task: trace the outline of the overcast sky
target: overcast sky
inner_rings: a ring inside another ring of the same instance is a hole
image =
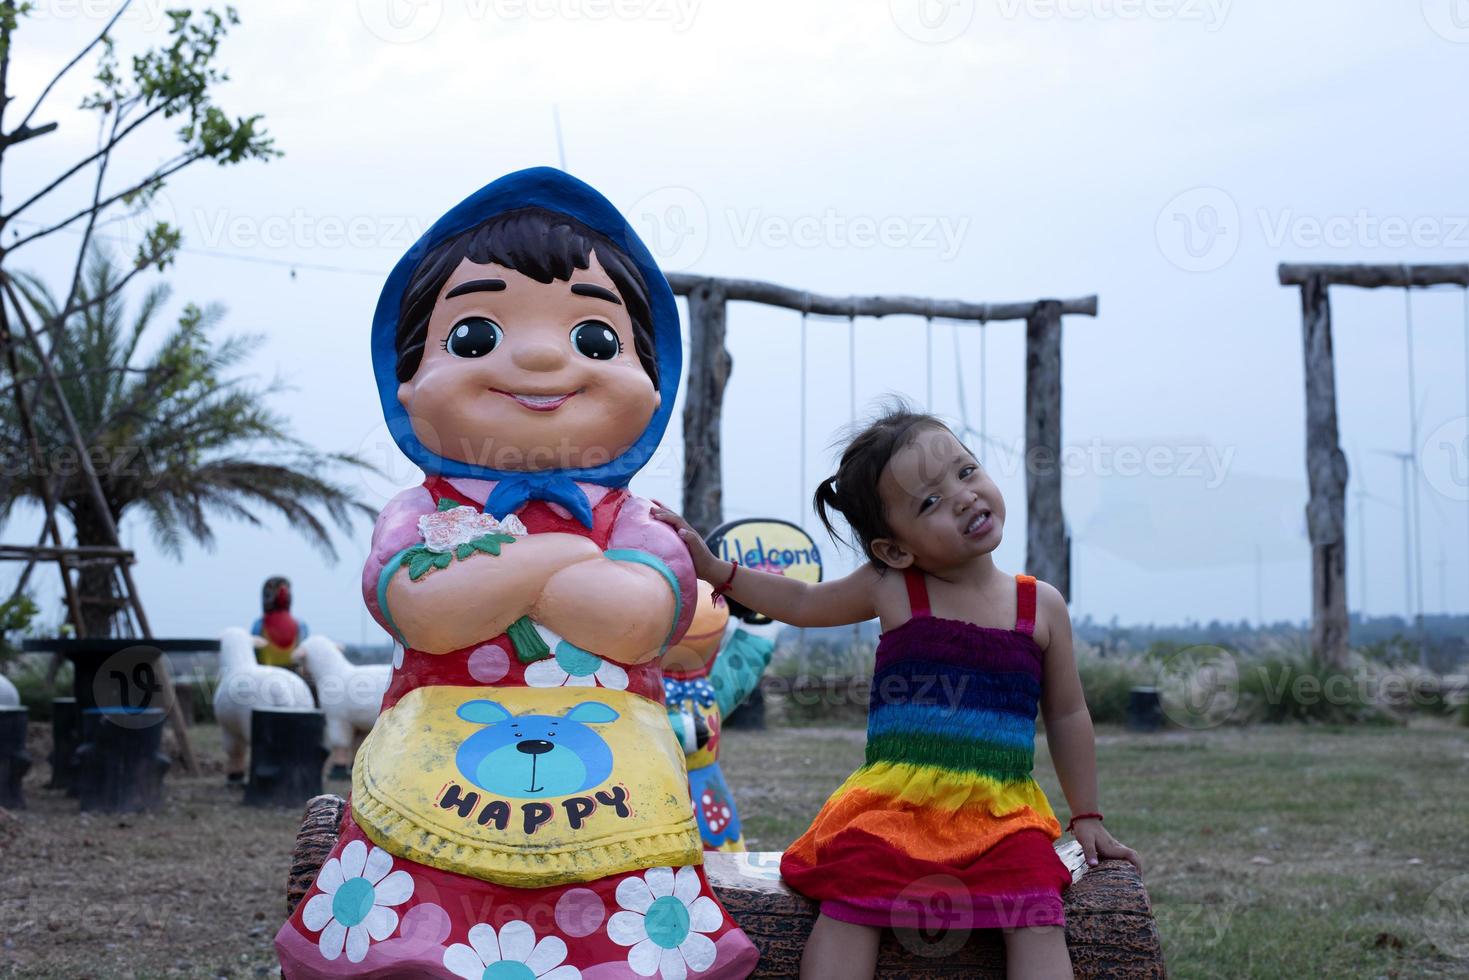
[[[176,300],[225,303],[225,329],[268,337],[248,370],[295,385],[277,402],[301,437],[324,450],[363,451],[390,474],[354,483],[374,507],[419,477],[387,441],[371,379],[367,333],[382,277],[423,228],[469,192],[512,169],[558,162],[557,112],[567,167],[624,209],[667,270],[757,278],[831,294],[900,293],[983,302],[1098,294],[1101,315],[1064,321],[1063,439],[1069,460],[1063,500],[1073,536],[1073,614],[1127,622],[1308,617],[1310,609],[1299,294],[1275,283],[1279,261],[1469,262],[1468,142],[1459,105],[1469,85],[1469,3],[1459,0],[1344,3],[1310,0],[898,0],[859,3],[684,0],[345,0],[307,5],[254,1],[219,54],[233,78],[220,97],[232,113],[262,113],[284,156],[267,164],[196,167],[170,183],[155,212],[183,230],[186,251],[167,275]],[[833,468],[827,446],[852,409],[847,322],[812,318],[803,378],[797,314],[737,303],[728,313],[733,370],[723,417],[726,516],[770,515],[815,524],[800,497]],[[1410,450],[1404,294],[1400,290],[1332,291],[1341,437],[1354,474],[1348,538],[1350,604],[1376,615],[1406,606],[1401,469],[1385,452]],[[138,583],[159,635],[210,635],[257,615],[259,584],[272,573],[293,578],[300,616],[341,641],[379,640],[356,591],[370,528],[338,536],[342,559],[335,567],[273,522],[261,530],[221,520],[216,551],[190,547],[182,565],[158,553],[141,521],[127,521],[123,536],[139,553]],[[1451,289],[1413,295],[1425,610],[1464,610],[1469,592],[1464,299]],[[987,434],[984,454],[1010,510],[997,564],[1024,571],[1024,323],[959,326],[933,327],[932,408],[956,419],[962,373],[968,425]],[[859,415],[889,390],[928,400],[922,319],[858,320],[854,396]],[[47,0],[18,36],[10,79],[23,107],[115,4],[93,0]],[[74,109],[88,85],[81,70],[56,89],[39,118],[61,129],[8,154],[6,204],[90,150],[96,127]],[[632,488],[670,502],[678,497],[682,435],[676,417],[662,450]],[[77,240],[60,235],[7,261],[60,281]],[[124,49],[164,39],[161,2],[146,0],[116,32]],[[113,166],[119,181],[169,152],[166,130]],[[803,384],[809,410],[804,461],[795,431]],[[33,514],[5,528],[5,540],[33,540]],[[40,577],[49,617],[58,618],[53,575]],[[849,553],[827,546],[834,575],[851,568]]]

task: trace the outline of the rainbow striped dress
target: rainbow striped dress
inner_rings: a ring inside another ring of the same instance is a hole
[[[823,915],[865,925],[918,929],[995,928],[1065,925],[1061,894],[1072,878],[1052,846],[1062,831],[1043,792],[1032,777],[1035,723],[1041,689],[1043,652],[1035,641],[1036,579],[1017,574],[1018,616],[1013,630],[931,616],[923,574],[909,568],[905,573],[913,618],[880,637],[872,683],[865,764],[833,793],[808,829],[782,856],[781,875],[793,888],[820,901]]]

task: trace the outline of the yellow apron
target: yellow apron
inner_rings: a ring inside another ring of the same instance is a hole
[[[392,853],[433,867],[513,887],[530,888],[593,880],[636,869],[701,863],[702,846],[688,788],[684,756],[667,721],[665,707],[637,694],[597,687],[530,688],[438,685],[415,688],[382,714],[363,745],[353,769],[352,814],[370,839]]]

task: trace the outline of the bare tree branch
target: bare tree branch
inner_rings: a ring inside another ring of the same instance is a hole
[[[42,91],[32,107],[16,128],[17,131],[24,130],[29,122],[56,84],[85,57],[87,53],[104,40],[111,29],[131,5],[132,0],[126,0],[114,15],[104,26],[97,36],[74,56],[51,80]]]
[[[124,198],[158,183],[187,166],[205,157],[203,152],[196,151],[182,157],[176,164],[160,170],[124,191],[119,192],[92,206],[80,210],[64,220],[22,237],[8,247],[7,253],[13,252],[22,246],[36,239],[59,230],[95,211],[99,211]]]
[[[159,105],[150,109],[120,132],[114,127],[114,134],[106,144],[62,173],[43,188],[33,194],[8,214],[0,215],[0,225],[4,225],[92,163],[109,154],[112,149],[132,132],[156,115],[164,110],[165,106]],[[121,111],[117,115],[120,123]]]

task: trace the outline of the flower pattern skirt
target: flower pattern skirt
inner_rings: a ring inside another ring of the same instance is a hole
[[[371,842],[348,814],[339,838],[312,887],[275,939],[285,978],[390,977],[430,977],[472,980],[614,980],[748,977],[758,961],[758,951],[715,899],[702,866],[657,867],[583,883],[532,889],[511,888],[430,867],[394,856]]]

